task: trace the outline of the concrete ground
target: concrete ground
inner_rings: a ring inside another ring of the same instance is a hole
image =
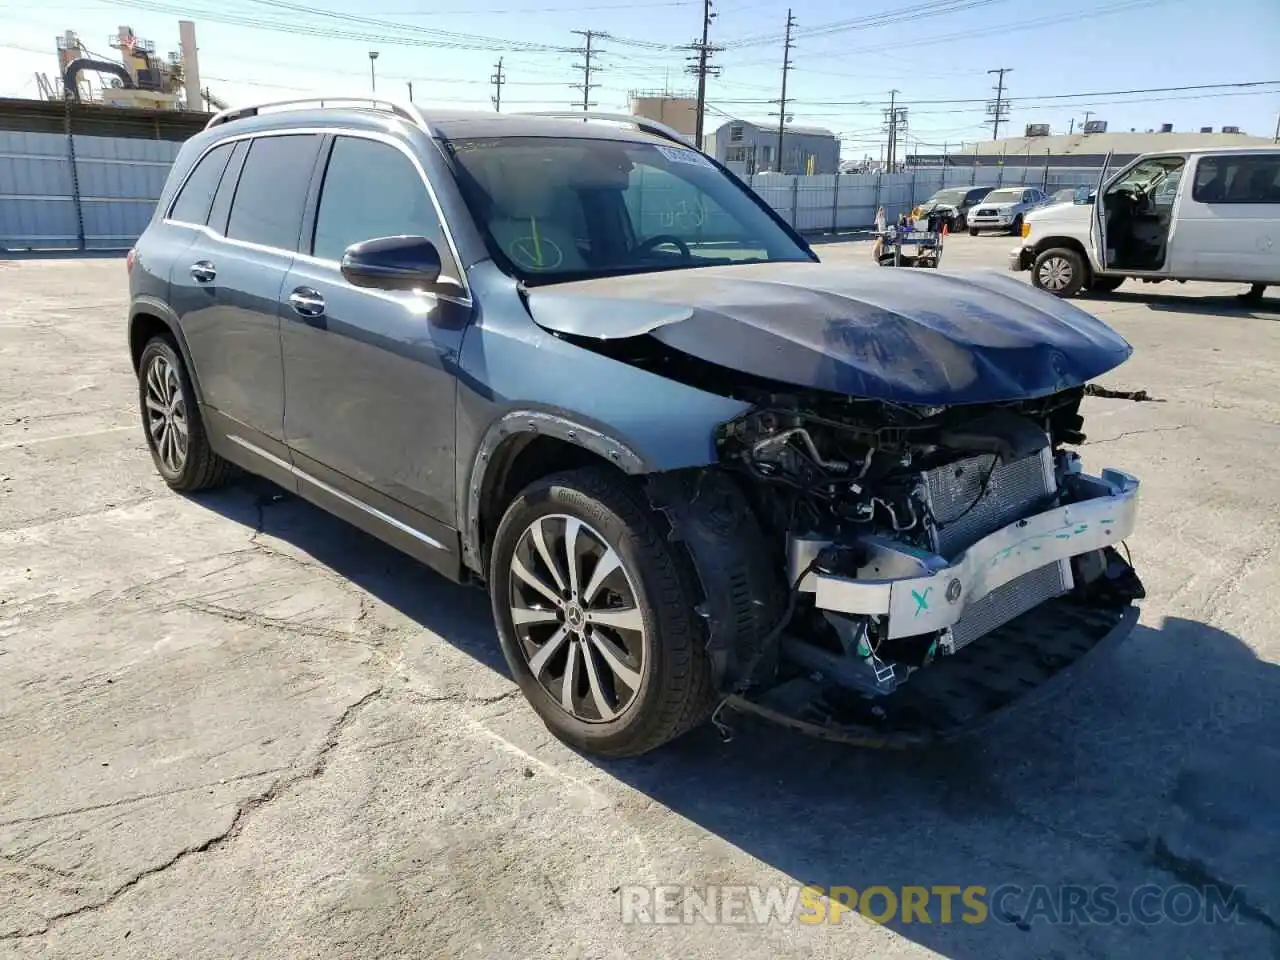
[[[737,717],[728,743],[709,726],[640,761],[603,763],[574,754],[549,736],[506,677],[482,593],[449,584],[317,509],[254,481],[190,499],[166,491],[144,448],[124,338],[125,274],[122,261],[0,261],[0,956],[105,958],[715,957],[1194,958],[1280,956],[1280,668],[1280,398],[1280,299],[1244,309],[1225,286],[1124,287],[1115,295],[1082,301],[1136,345],[1134,359],[1101,380],[1108,388],[1148,390],[1160,403],[1089,399],[1087,465],[1126,467],[1145,481],[1141,526],[1129,545],[1149,590],[1139,629],[1114,655],[1084,664],[1068,690],[976,741],[932,752],[891,755],[829,745]],[[871,922],[853,914],[837,925],[623,925],[620,887],[662,883],[887,886],[1113,885],[1121,901],[1140,886],[1244,887],[1233,923],[1041,923],[1016,896],[984,923]],[[944,268],[1003,267],[1008,237],[952,239]],[[824,259],[869,258],[865,243],[822,245]]]

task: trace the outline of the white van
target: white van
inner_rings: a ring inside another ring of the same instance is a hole
[[[1150,282],[1195,280],[1250,283],[1249,299],[1260,299],[1267,285],[1280,285],[1280,146],[1175,151],[1143,155],[1112,176],[1104,167],[1097,191],[1078,190],[1074,201],[1045,207],[1024,216],[1021,245],[1011,254],[1011,269],[1032,271],[1032,285],[1066,298],[1084,289],[1110,292],[1130,276]]]

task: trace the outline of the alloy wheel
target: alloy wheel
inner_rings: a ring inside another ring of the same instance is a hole
[[[518,643],[531,674],[551,699],[574,718],[589,723],[613,722],[633,704],[641,685],[649,643],[634,584],[617,551],[591,526],[575,517],[555,513],[536,518],[521,535],[511,558],[508,589],[509,608]]]
[[[1060,291],[1066,288],[1072,279],[1073,268],[1069,261],[1062,257],[1048,257],[1038,266],[1037,278],[1042,288],[1051,291]]]
[[[166,470],[175,475],[181,473],[186,461],[189,439],[189,427],[184,399],[177,369],[165,356],[157,355],[151,361],[145,375],[145,404],[148,434],[153,448]]]

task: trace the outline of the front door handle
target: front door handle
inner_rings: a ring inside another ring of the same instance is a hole
[[[293,310],[300,316],[307,318],[314,318],[322,316],[325,310],[325,301],[318,291],[308,287],[298,287],[293,290],[288,299]]]
[[[216,269],[214,264],[207,260],[201,260],[192,264],[190,268],[190,275],[198,282],[204,283],[211,282],[216,278]]]

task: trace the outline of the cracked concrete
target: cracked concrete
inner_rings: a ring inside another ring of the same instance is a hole
[[[1163,403],[1088,398],[1086,464],[1127,468],[1144,479],[1141,527],[1129,543],[1151,593],[1135,637],[1061,695],[979,740],[924,754],[884,755],[818,743],[731,714],[731,743],[707,726],[658,754],[628,763],[593,763],[548,736],[504,673],[483,593],[450,585],[387,548],[258,480],[189,499],[165,491],[142,448],[123,330],[123,266],[117,261],[6,263],[0,298],[0,750],[0,957],[41,958],[726,957],[1199,958],[1280,956],[1280,761],[1274,740],[1280,617],[1270,602],[1280,577],[1280,399],[1280,301],[1241,311],[1228,289],[1190,284],[1159,298],[1143,287],[1079,303],[1107,318],[1138,348],[1133,360],[1103,379],[1113,391],[1147,390]],[[632,883],[804,884],[1112,886],[1123,895],[1145,885],[1243,888],[1235,923],[1055,925],[1026,919],[1026,905],[1010,900],[1007,922],[874,924],[856,916],[839,925],[637,926],[619,923],[619,888]],[[950,239],[946,269],[999,263],[1008,244],[997,237]],[[823,246],[822,257],[868,259],[865,244]]]

